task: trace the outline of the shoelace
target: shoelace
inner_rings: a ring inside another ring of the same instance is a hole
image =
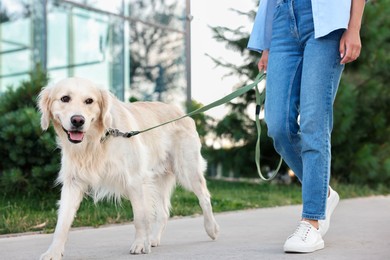
[[[298,226],[294,232],[292,236],[298,236],[302,241],[306,241],[307,237],[309,233],[313,227],[311,224],[306,222],[302,221]]]

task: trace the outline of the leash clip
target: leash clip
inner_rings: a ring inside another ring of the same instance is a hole
[[[105,133],[103,137],[101,138],[100,142],[102,143],[106,141],[110,136],[116,137],[121,136],[122,133],[117,129],[109,128],[107,128]]]
[[[119,129],[108,128],[105,133],[103,137],[101,138],[100,142],[102,143],[107,140],[110,136],[114,137],[118,137],[121,136],[125,138],[129,138],[133,136],[137,135],[142,132],[140,131],[134,131],[126,132],[124,133],[118,130]]]
[[[110,135],[114,137],[117,137],[121,135],[120,131],[118,129],[114,129],[110,128],[108,130],[107,128],[106,136],[109,136]]]

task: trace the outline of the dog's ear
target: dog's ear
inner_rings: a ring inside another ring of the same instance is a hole
[[[50,92],[51,94],[51,89],[46,87],[47,88],[42,89],[38,97],[38,107],[41,113],[41,127],[43,130],[47,130],[49,126],[51,117],[50,109],[51,103]]]
[[[104,89],[100,90],[101,95],[101,99],[100,106],[101,112],[100,119],[102,123],[104,128],[108,128],[111,126],[112,120],[111,111],[110,113],[111,107],[111,98],[110,93],[106,90],[102,90]]]

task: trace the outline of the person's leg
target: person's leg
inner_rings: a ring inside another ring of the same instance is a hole
[[[340,64],[340,57],[338,49],[341,31],[334,32],[327,36],[319,39],[314,39],[314,27],[310,0],[292,1],[290,12],[294,15],[296,23],[296,29],[300,44],[304,49],[302,63],[302,74],[300,88],[300,101],[299,105],[300,123],[299,128],[302,165],[302,175],[300,179],[302,184],[302,197],[303,205],[302,220],[297,229],[287,240],[284,246],[285,252],[312,252],[324,248],[324,243],[319,226],[318,220],[325,218],[330,171],[330,135],[333,123],[333,103],[343,67]]]
[[[265,103],[265,119],[268,129],[268,135],[273,139],[275,149],[282,157],[289,167],[293,170],[297,177],[301,180],[302,176],[302,165],[299,128],[297,120],[299,112],[299,105],[302,63],[303,49],[297,40],[296,31],[292,29],[295,22],[290,12],[290,5],[289,1],[280,1],[280,4],[277,6],[273,24],[273,33],[269,56],[267,74],[266,96]]]
[[[302,150],[301,150],[303,166],[302,190],[303,208],[302,216],[304,219],[317,220],[325,219],[326,204],[328,195],[328,189],[330,174],[331,148],[331,135],[333,124],[333,105],[343,68],[340,64],[339,43],[343,30],[339,30],[333,32],[326,36],[319,39],[310,38],[306,43],[304,54],[302,69],[300,106],[300,126]]]

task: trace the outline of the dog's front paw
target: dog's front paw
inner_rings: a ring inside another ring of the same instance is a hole
[[[56,252],[48,251],[46,252],[40,256],[40,260],[61,260],[63,255],[61,252]]]
[[[130,251],[131,254],[149,254],[151,251],[151,246],[149,242],[140,240],[136,240],[132,245]]]

